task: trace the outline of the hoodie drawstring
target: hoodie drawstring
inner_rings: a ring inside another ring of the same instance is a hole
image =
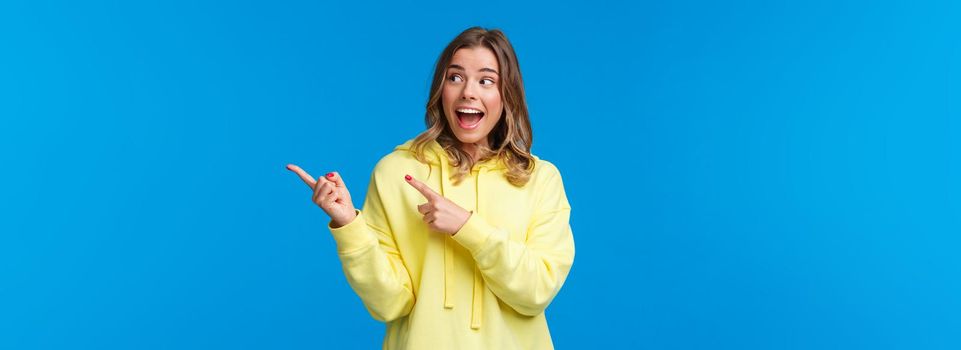
[[[453,244],[451,236],[445,234],[444,241],[444,307],[448,309],[452,309],[454,305],[453,302],[452,290],[453,278],[454,261],[452,244]],[[444,183],[447,176],[443,162],[443,160],[440,155],[435,153],[438,161],[439,175],[441,180],[440,193],[443,196],[447,196],[445,189]]]
[[[474,263],[473,276],[472,311],[471,314],[471,328],[476,330],[481,328],[482,311],[483,283],[481,274],[478,267]],[[476,179],[475,180],[475,206],[471,215],[476,215],[479,211],[479,198],[481,194],[479,183],[483,170],[480,170]]]
[[[457,244],[450,235],[445,235],[444,240],[444,308],[451,309],[454,307],[453,299],[454,277],[454,250],[453,245]],[[473,269],[473,277],[470,324],[470,327],[475,330],[480,329],[482,322],[483,279],[479,270],[475,265]],[[440,146],[435,144],[435,154],[437,159],[441,184],[439,193],[449,199],[457,196],[457,192],[451,188],[452,191],[448,191],[448,186],[454,186],[449,181],[449,163],[440,155],[445,152]],[[477,214],[480,202],[479,180],[483,172],[481,169],[475,179],[475,186],[474,190],[475,204],[471,215]]]

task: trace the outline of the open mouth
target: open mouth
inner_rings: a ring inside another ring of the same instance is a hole
[[[475,109],[467,108],[460,108],[455,111],[458,121],[460,127],[464,129],[473,129],[477,127],[484,116],[484,113],[479,110]]]

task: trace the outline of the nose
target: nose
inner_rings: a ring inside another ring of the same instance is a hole
[[[461,99],[476,99],[476,94],[474,90],[475,88],[473,84],[467,83],[468,84],[464,84],[461,95]]]

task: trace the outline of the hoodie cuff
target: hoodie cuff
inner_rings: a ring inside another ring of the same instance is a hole
[[[348,254],[353,252],[376,244],[378,239],[371,233],[367,227],[366,221],[361,210],[355,209],[356,216],[351,222],[346,225],[336,228],[331,227],[332,221],[328,223],[328,227],[337,245],[338,252],[342,254]]]
[[[476,213],[472,213],[467,221],[459,231],[452,236],[451,238],[466,248],[473,254],[474,254],[484,246],[496,228],[492,226],[483,219]]]

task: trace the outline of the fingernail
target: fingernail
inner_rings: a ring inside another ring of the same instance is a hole
[[[409,175],[405,175],[405,179],[409,181],[413,178]]]
[[[325,175],[329,178],[331,178],[335,175],[332,173],[328,173]]]

